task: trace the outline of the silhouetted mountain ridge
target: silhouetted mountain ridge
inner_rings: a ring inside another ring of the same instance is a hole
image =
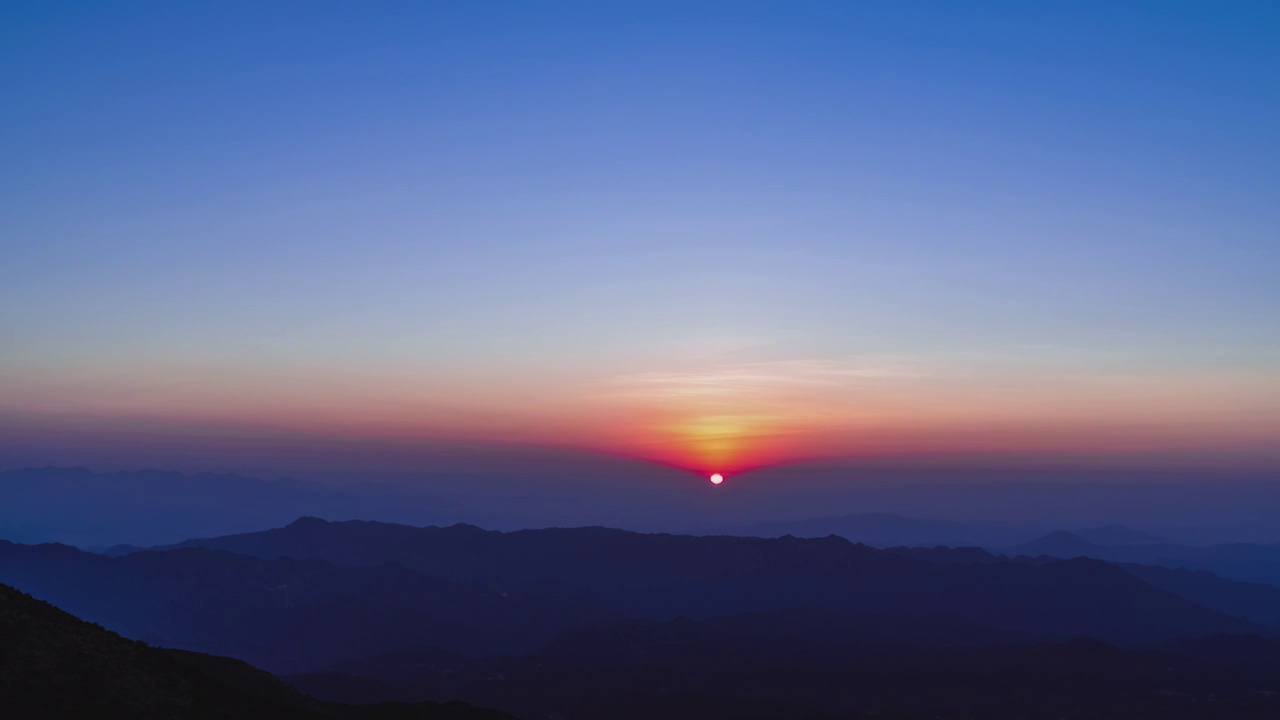
[[[498,591],[430,577],[387,562],[375,566],[339,567],[319,559],[265,559],[202,548],[139,552],[113,559],[60,545],[23,546],[0,541],[0,579],[128,636],[170,646],[236,656],[273,671],[314,669],[338,660],[428,642],[475,654],[530,652],[568,628],[617,617],[617,613],[593,601],[578,598]]]
[[[342,706],[309,698],[279,680],[238,660],[175,650],[155,648],[123,638],[96,625],[90,624],[6,585],[0,584],[0,706],[8,718],[126,717],[139,719],[202,720],[265,717],[302,720],[330,718],[370,719],[415,718],[422,720],[501,720],[509,716],[456,703],[445,705],[429,702],[407,705]]]
[[[370,565],[393,562],[436,577],[514,592],[534,590],[579,593],[633,615],[664,620],[683,615],[695,618],[796,607],[835,607],[847,611],[910,614],[953,613],[981,623],[1054,637],[1085,635],[1124,641],[1221,632],[1262,632],[1259,625],[1218,613],[1151,586],[1116,567],[1094,560],[1074,560],[1038,566],[1020,563],[942,564],[873,549],[834,536],[813,539],[712,536],[648,535],[602,528],[528,530],[506,533],[466,528],[415,527],[358,521],[326,522],[309,518],[281,529],[185,542],[182,547],[201,546],[266,557],[319,558],[342,565]]]
[[[477,659],[443,657],[429,650],[362,659],[337,665],[322,674],[287,678],[298,687],[333,697],[375,699],[448,696],[479,700],[528,718],[637,720],[659,717],[675,720],[711,720],[734,718],[982,718],[986,719],[1051,718],[1217,720],[1272,717],[1280,708],[1273,690],[1280,686],[1279,665],[1254,662],[1280,653],[1280,642],[1230,637],[1171,642],[1163,650],[1125,650],[1091,639],[1052,644],[927,648],[865,642],[861,632],[825,636],[820,632],[790,632],[804,612],[777,614],[698,620],[680,618],[669,622],[627,621],[573,631],[533,656]],[[848,616],[843,625],[874,631],[875,617]],[[1248,651],[1237,659],[1233,647]]]
[[[773,538],[788,535],[805,538],[813,538],[833,535],[875,547],[906,545],[996,545],[1009,544],[1027,536],[1026,531],[1015,527],[981,526],[946,520],[910,517],[888,513],[862,513],[854,515],[820,517],[789,521],[762,522],[726,528],[721,532],[730,535]]]
[[[1056,558],[1083,556],[1115,562],[1140,564],[1208,571],[1229,579],[1276,583],[1280,577],[1280,544],[1235,543],[1201,546],[1181,545],[1159,542],[1107,546],[1094,543],[1074,534],[1063,531],[1057,531],[1027,543],[992,550],[1012,557],[1022,555],[1030,557],[1045,556]]]
[[[1058,530],[1029,542],[1007,549],[1007,555],[1046,556],[1058,558],[1095,557],[1103,548],[1073,533]]]

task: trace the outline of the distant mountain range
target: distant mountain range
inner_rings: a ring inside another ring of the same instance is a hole
[[[1027,543],[994,549],[1008,556],[1045,556],[1057,558],[1087,557],[1111,561],[1208,571],[1232,579],[1274,583],[1280,576],[1280,544],[1234,543],[1204,546],[1182,545],[1160,542],[1107,545],[1092,541],[1078,533],[1057,531]]]
[[[389,520],[421,522],[453,514],[454,509],[442,498],[410,494],[364,493],[355,489],[339,490],[317,483],[294,479],[264,480],[228,474],[186,474],[154,470],[131,472],[96,473],[84,468],[47,467],[0,472],[0,538],[31,543],[56,541],[83,547],[103,548],[126,543],[141,546],[172,542],[198,535],[236,532],[283,524],[305,513],[339,518],[376,517]]]
[[[1123,563],[1117,565],[1149,585],[1211,608],[1274,628],[1280,628],[1280,588],[1272,584],[1230,580],[1208,572],[1133,563]],[[1035,557],[1021,555],[1013,559],[978,548],[953,548],[943,547],[927,548],[900,547],[885,549],[888,553],[938,563],[980,564],[1010,562],[1042,565],[1060,560],[1043,555]]]
[[[466,526],[424,528],[362,521],[332,522],[305,517],[281,529],[185,542],[177,548],[197,547],[269,558],[310,558],[348,567],[395,563],[433,577],[506,591],[586,597],[638,618],[669,619],[683,615],[695,618],[796,607],[829,607],[851,612],[956,615],[995,627],[1049,637],[1089,636],[1119,641],[1139,641],[1182,635],[1261,632],[1261,625],[1209,609],[1152,586],[1108,563],[1085,559],[1040,564],[1004,562],[970,564],[929,562],[831,537],[817,539],[650,535],[600,528],[534,530],[502,533]]]
[[[769,500],[787,484],[744,486],[756,496],[747,505],[737,500],[737,487],[722,487],[714,497],[702,492],[705,482],[662,474],[657,483],[630,475],[557,485],[544,478],[531,485],[522,481],[526,468],[515,468],[498,489],[482,491],[464,478],[439,473],[398,483],[368,482],[331,485],[293,479],[263,480],[231,474],[186,474],[165,471],[97,472],[78,467],[46,467],[0,471],[0,538],[23,543],[60,542],[96,551],[118,546],[148,547],[198,536],[216,536],[282,525],[302,515],[416,524],[451,524],[461,520],[499,529],[606,524],[640,530],[775,537],[824,537],[832,534],[875,547],[953,545],[1008,549],[1061,526],[1087,541],[1104,546],[1168,542],[1156,535],[1115,525],[1096,527],[1089,523],[1046,524],[1044,520],[963,522],[873,512],[797,520],[758,522],[762,519],[798,512],[804,507],[879,507],[881,502],[901,505],[901,497],[872,493],[865,503],[821,494],[794,496],[786,504]],[[1171,537],[1222,535],[1222,529],[1170,529]],[[894,494],[925,481],[924,477],[908,473]],[[1253,526],[1239,537],[1273,537]],[[857,476],[863,484],[875,485],[873,477]],[[1021,487],[1008,477],[1010,493]],[[600,514],[605,507],[623,509]],[[596,470],[621,470],[611,465]]]
[[[502,720],[511,716],[455,703],[444,705],[438,703],[346,705],[310,699],[279,680],[238,660],[175,650],[159,649],[122,637],[0,583],[0,708],[6,718],[129,718],[137,720],[237,720],[244,718],[279,718],[283,720],[323,720],[327,718],[355,720]]]
[[[287,692],[248,666],[183,650],[227,655],[280,674],[305,693],[332,703],[463,701],[531,720],[795,718],[1008,718],[1037,717],[1271,718],[1280,712],[1280,588],[1193,571],[1077,558],[996,554],[980,548],[873,548],[833,536],[812,539],[644,534],[604,528],[489,531],[467,525],[433,527],[304,517],[277,529],[187,541],[149,550],[117,549],[115,558],[57,544],[29,545],[0,542],[0,580],[127,636],[180,650],[147,650],[145,668],[175,664],[231,684],[228,703],[278,703],[270,713],[235,705],[243,717],[455,717],[423,713],[483,712],[460,706],[386,705],[354,710]],[[75,674],[150,689],[177,702],[206,702],[205,680],[185,680],[172,687],[132,668],[137,658],[86,650],[57,661],[54,672],[7,692],[32,703],[89,703],[93,698],[131,709],[140,699],[99,692],[48,700]],[[6,631],[30,644],[40,629]],[[129,678],[115,679],[102,664],[121,667]]]
[[[296,672],[320,667],[342,659],[392,650],[412,644],[430,643],[468,654],[527,653],[552,640],[564,630],[619,617],[619,613],[590,600],[495,590],[426,576],[396,565],[382,564],[365,567],[339,567],[321,560],[267,559],[194,548],[162,552],[140,552],[113,559],[61,545],[25,546],[0,541],[0,580],[127,636],[166,646],[230,655],[275,672]]]
[[[967,546],[996,547],[1016,544],[1036,531],[1022,526],[980,525],[944,520],[915,518],[886,513],[864,513],[853,515],[824,517],[793,521],[757,523],[723,529],[722,534],[762,537],[779,537],[790,535],[797,537],[812,538],[834,535],[875,547],[906,546]],[[1142,544],[1166,542],[1162,537],[1114,524],[1095,528],[1085,528],[1074,531],[1076,536],[1101,545]]]
[[[853,515],[824,517],[792,521],[757,523],[723,529],[722,534],[759,537],[780,537],[788,535],[804,538],[818,538],[834,535],[875,547],[906,545],[974,545],[979,546],[1011,544],[1029,536],[1025,529],[1004,527],[980,527],[952,521],[915,518],[886,513],[865,513]]]

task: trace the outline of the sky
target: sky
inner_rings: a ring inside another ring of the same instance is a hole
[[[404,452],[407,465],[561,453],[628,457],[697,474],[737,474],[805,462],[1082,462],[1280,469],[1280,6],[1273,2],[436,2],[115,3],[18,1],[0,9],[0,423],[0,462],[307,473]]]

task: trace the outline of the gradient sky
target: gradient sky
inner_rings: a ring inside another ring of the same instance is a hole
[[[703,471],[733,472],[800,458],[962,455],[1208,457],[1225,464],[1280,464],[1280,10],[1276,2],[760,2],[466,3],[9,2],[0,18],[0,425],[28,460],[66,443],[139,448],[215,436],[247,472],[263,439],[286,436],[435,444],[511,443],[605,451]]]

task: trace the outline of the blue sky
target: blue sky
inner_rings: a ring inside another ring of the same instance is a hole
[[[1007,433],[1035,417],[1039,447],[1096,447],[1078,428],[1092,417],[1111,419],[1140,446],[1264,447],[1280,439],[1280,91],[1280,7],[1273,3],[752,3],[465,3],[10,3],[0,21],[0,148],[0,244],[0,391],[13,418],[183,419],[315,431],[315,416],[351,410],[352,423],[378,432],[584,445],[701,465],[727,461],[723,435],[784,437],[804,455],[862,451],[877,432],[895,449],[963,447],[962,430]],[[715,399],[687,401],[690,386]]]

